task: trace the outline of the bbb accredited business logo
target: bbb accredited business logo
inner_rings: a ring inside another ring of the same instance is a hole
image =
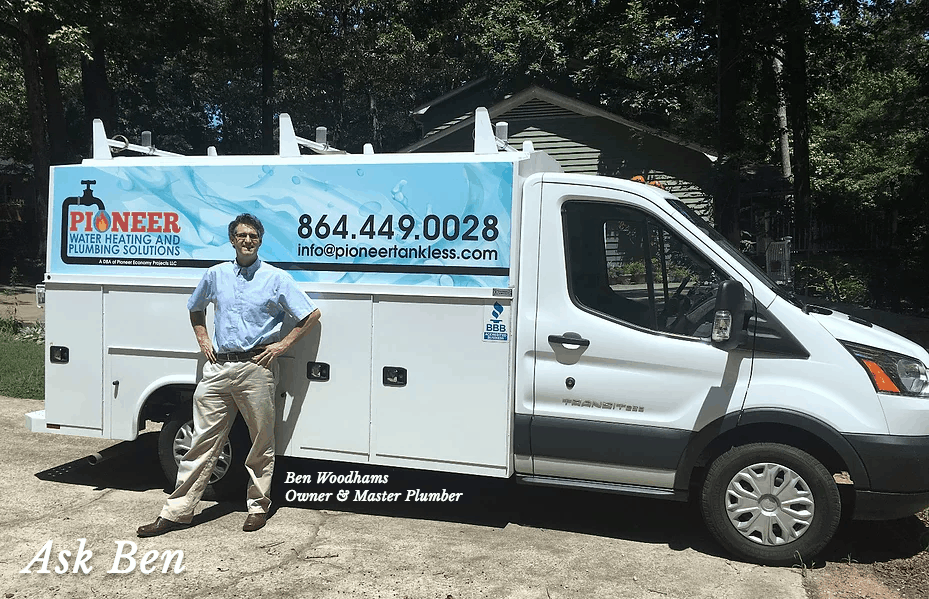
[[[485,313],[483,335],[483,341],[489,341],[508,342],[508,311],[498,302],[494,302],[494,304],[485,306]]]

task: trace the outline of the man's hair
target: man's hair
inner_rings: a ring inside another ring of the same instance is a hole
[[[264,227],[258,218],[249,213],[244,213],[237,216],[228,226],[228,234],[230,239],[234,238],[235,236],[237,226],[241,224],[247,225],[254,228],[258,233],[260,239],[263,239]]]

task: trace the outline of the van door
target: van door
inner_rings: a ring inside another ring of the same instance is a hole
[[[721,280],[733,278],[701,243],[645,198],[623,191],[544,182],[542,191],[537,312],[536,316],[534,409],[529,431],[535,474],[667,488],[673,487],[675,470],[693,431],[730,412],[742,409],[751,370],[751,352],[742,350],[723,351],[709,342],[717,286]]]
[[[99,435],[103,428],[103,401],[102,324],[103,316],[101,287],[93,285],[65,285],[49,282],[46,286],[46,322],[45,375],[45,407],[47,424],[85,429],[88,436]],[[67,348],[64,359],[56,362],[51,361],[51,347]]]

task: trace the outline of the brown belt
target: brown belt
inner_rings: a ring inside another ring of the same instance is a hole
[[[251,361],[252,358],[261,354],[266,348],[266,346],[260,346],[248,351],[242,352],[233,352],[219,353],[215,354],[217,362],[244,362]]]

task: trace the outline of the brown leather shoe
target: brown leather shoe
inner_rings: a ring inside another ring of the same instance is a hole
[[[141,526],[137,529],[137,537],[151,537],[161,535],[178,529],[187,528],[189,524],[172,521],[159,516],[153,523]]]
[[[250,513],[245,520],[242,530],[246,532],[251,532],[256,531],[265,526],[267,518],[266,513]]]

